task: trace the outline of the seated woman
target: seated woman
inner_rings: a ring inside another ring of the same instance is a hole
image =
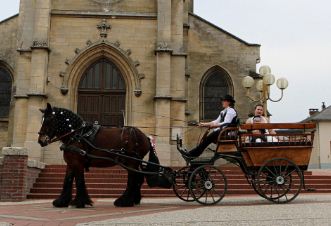
[[[199,126],[202,127],[214,128],[214,129],[198,146],[194,148],[190,151],[179,150],[183,157],[190,158],[194,158],[200,156],[203,152],[210,144],[216,142],[220,132],[223,128],[230,126],[228,125],[236,124],[237,120],[237,113],[234,107],[235,102],[234,98],[230,95],[225,95],[221,100],[222,106],[224,110],[221,111],[219,116],[216,120],[206,123],[200,123]]]
[[[246,124],[263,123],[269,123],[269,120],[265,117],[263,115],[264,109],[262,104],[258,104],[255,106],[254,115],[246,120]],[[259,130],[254,130],[250,131],[251,133],[256,135],[256,136],[252,136],[250,137],[249,142],[254,142],[252,143],[264,141],[262,142],[267,142],[267,137],[264,135],[267,134],[269,131],[269,134],[276,134],[274,130],[270,130],[263,129]],[[257,136],[257,133],[258,134],[262,135],[261,136]]]

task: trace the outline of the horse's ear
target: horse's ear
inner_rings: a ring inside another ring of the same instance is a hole
[[[39,109],[41,113],[42,112],[44,115],[45,111],[44,109],[43,109]]]
[[[50,112],[52,111],[52,107],[50,103],[47,103],[47,107],[46,110]]]

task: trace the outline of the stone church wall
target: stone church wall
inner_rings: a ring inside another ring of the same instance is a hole
[[[13,71],[15,67],[15,59],[17,52],[16,53],[17,41],[18,16],[14,16],[1,22],[0,23],[0,32],[1,36],[0,47],[0,67],[5,67],[7,71],[10,71],[14,79],[15,75]],[[9,119],[0,119],[0,151],[3,147],[8,146],[9,142],[8,137]]]
[[[248,113],[251,111],[252,105],[246,97],[244,88],[242,88],[241,83],[243,77],[249,75],[250,70],[256,72],[256,63],[259,58],[259,45],[250,44],[246,43],[218,28],[201,18],[192,14],[189,17],[190,28],[188,32],[188,57],[187,61],[189,78],[188,91],[188,111],[192,114],[187,117],[187,121],[199,121],[200,117],[199,105],[200,99],[200,85],[203,78],[207,71],[214,66],[218,66],[224,69],[230,76],[233,84],[234,96],[236,100],[236,108],[241,119],[241,121],[246,120]],[[189,146],[194,146],[201,133],[200,129],[193,129],[190,133],[189,137],[194,137],[193,141],[188,143]]]
[[[127,90],[127,95],[131,96],[132,107],[130,112],[126,112],[132,119],[130,125],[138,126],[147,133],[154,134],[154,108],[153,99],[155,95],[155,54],[154,52],[156,44],[156,20],[134,19],[135,20],[121,18],[119,19],[107,19],[107,22],[113,27],[108,32],[107,41],[111,43],[119,43],[121,49],[131,51],[130,58],[139,62],[138,71],[145,75],[141,82],[142,95],[138,98],[133,94],[133,90]],[[100,34],[96,26],[101,22],[101,18],[85,18],[73,17],[53,16],[51,20],[50,43],[50,52],[48,72],[49,76],[49,83],[47,87],[48,97],[48,101],[54,105],[69,108],[76,111],[78,106],[73,101],[73,94],[74,90],[70,90],[67,96],[61,95],[59,88],[63,84],[63,79],[60,75],[61,72],[66,72],[67,68],[70,67],[70,63],[74,64],[75,60],[71,61],[77,55],[85,53],[75,53],[75,49],[83,49],[87,47],[87,41],[94,43],[100,41]],[[44,154],[44,161],[49,163],[62,161],[62,153],[58,151],[58,145],[51,145]],[[64,62],[68,59],[70,61],[69,65]],[[85,67],[89,65],[81,65],[81,67]],[[67,73],[66,77],[72,76]]]

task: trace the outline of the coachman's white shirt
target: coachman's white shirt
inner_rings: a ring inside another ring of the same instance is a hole
[[[216,131],[220,129],[223,125],[231,123],[233,120],[237,115],[236,111],[233,108],[229,107],[221,111],[221,112],[219,116],[216,120],[212,121],[213,123],[218,125],[220,127],[213,130]],[[224,114],[226,114],[223,122],[221,122],[221,119]]]

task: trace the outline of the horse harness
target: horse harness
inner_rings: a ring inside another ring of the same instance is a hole
[[[60,147],[60,150],[70,152],[77,153],[84,157],[85,157],[85,169],[88,173],[91,162],[93,158],[100,158],[100,157],[93,155],[90,150],[96,150],[106,152],[109,154],[115,154],[114,158],[114,162],[118,164],[120,161],[120,157],[129,156],[126,150],[125,148],[129,142],[129,136],[134,137],[135,141],[135,146],[139,145],[137,136],[136,132],[133,127],[123,127],[121,134],[121,139],[123,146],[123,148],[116,150],[113,149],[109,150],[100,149],[94,146],[96,136],[100,130],[101,126],[97,124],[89,125],[83,123],[82,128],[75,130],[74,134],[67,143],[63,143]],[[72,144],[79,143],[86,147],[84,150]],[[131,156],[129,157],[137,158],[140,156]],[[130,153],[131,155],[136,153]],[[109,158],[105,158],[109,160]]]

